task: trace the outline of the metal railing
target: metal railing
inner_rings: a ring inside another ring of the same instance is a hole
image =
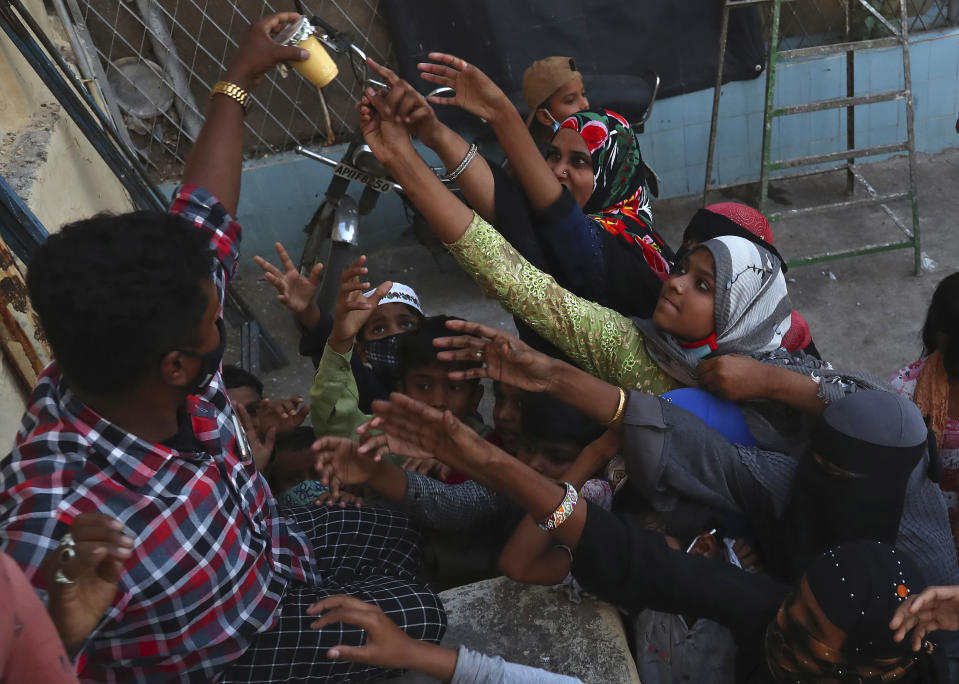
[[[209,90],[220,77],[248,25],[265,14],[293,9],[293,2],[267,0],[53,0],[71,38],[78,62],[88,80],[95,82],[119,126],[159,180],[176,177],[201,123]],[[253,94],[255,104],[246,122],[248,132],[245,154],[250,159],[308,144],[332,143],[355,122],[353,106],[364,84],[358,81],[346,55],[335,55],[341,75],[321,92],[291,70],[285,79],[277,71],[268,75]],[[377,61],[390,62],[392,45],[381,10],[381,0],[313,0],[306,3],[307,9],[349,34],[360,48]]]
[[[845,10],[845,0],[795,0],[783,4],[780,20],[782,47],[791,49],[816,46],[838,42],[844,34]],[[959,20],[959,0],[906,0],[910,34],[955,25]],[[853,23],[856,32],[852,39],[859,41],[888,35],[883,19],[887,22],[898,22],[898,2],[887,0],[874,0],[879,16],[870,16],[853,2],[853,13],[859,17]],[[768,42],[771,10],[766,3],[759,6]]]

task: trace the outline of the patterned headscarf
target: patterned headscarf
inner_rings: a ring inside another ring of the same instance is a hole
[[[662,369],[687,386],[697,386],[696,367],[701,359],[712,354],[731,354],[756,355],[778,349],[791,323],[791,306],[780,262],[771,252],[742,237],[728,235],[707,240],[696,248],[708,250],[713,255],[715,275],[714,333],[707,339],[691,344],[681,343],[670,334],[659,329],[651,319],[633,319],[634,324],[643,332],[649,353]]]
[[[576,113],[565,119],[560,126],[578,132],[587,144],[591,157],[594,176],[593,191],[583,210],[608,232],[622,237],[628,242],[642,247],[648,264],[663,280],[668,275],[673,255],[661,237],[653,230],[648,187],[646,183],[646,167],[643,162],[637,137],[622,116],[608,109],[601,112],[589,111]]]

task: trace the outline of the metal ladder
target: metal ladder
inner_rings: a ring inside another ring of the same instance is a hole
[[[916,274],[921,272],[921,253],[916,181],[914,116],[912,96],[906,0],[899,0],[898,28],[887,19],[867,0],[840,0],[845,16],[844,42],[826,45],[786,50],[779,50],[781,5],[792,0],[726,0],[723,7],[717,75],[715,84],[703,196],[704,206],[708,192],[727,186],[711,185],[718,116],[730,10],[771,2],[770,40],[766,83],[759,208],[771,221],[799,216],[873,205],[878,205],[904,234],[905,239],[880,242],[849,249],[837,250],[789,260],[788,266],[803,265],[897,249],[913,248]],[[773,120],[778,117],[839,108],[846,108],[846,150],[791,159],[772,160],[770,156]],[[823,58],[844,53],[846,57],[846,95],[840,97],[780,107],[774,105],[777,68],[790,65],[790,60]],[[851,196],[859,183],[865,191],[865,197],[778,212],[767,212],[769,184],[772,172],[830,163],[829,167],[776,175],[775,179],[811,176],[844,169],[846,173],[846,193]],[[907,140],[896,143],[856,149],[854,106],[898,100],[905,101]],[[900,90],[864,95],[855,95],[854,64],[856,51],[899,46],[902,51],[904,87]],[[907,151],[909,171],[909,189],[881,194],[867,181],[856,162],[857,158],[888,154]],[[892,35],[868,40],[852,40],[852,13],[856,3],[877,20]],[[911,227],[887,205],[890,201],[910,199],[912,222]]]

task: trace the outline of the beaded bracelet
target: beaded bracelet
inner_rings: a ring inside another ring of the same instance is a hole
[[[475,143],[470,145],[468,151],[461,162],[459,164],[454,170],[446,175],[446,180],[451,181],[455,181],[467,168],[477,153],[478,148]]]
[[[576,489],[570,483],[564,482],[566,492],[562,501],[553,513],[541,523],[537,523],[539,528],[545,531],[549,531],[557,528],[571,516],[578,501],[579,495]]]

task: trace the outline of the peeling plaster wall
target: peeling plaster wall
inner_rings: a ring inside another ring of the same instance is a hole
[[[0,34],[0,171],[49,231],[54,232],[64,223],[105,211],[124,212],[133,208],[122,186],[20,53],[4,34]],[[11,447],[27,399],[7,360],[0,355],[0,455]],[[65,47],[67,43],[58,19],[47,15],[42,0],[24,0],[24,4],[56,45]]]

